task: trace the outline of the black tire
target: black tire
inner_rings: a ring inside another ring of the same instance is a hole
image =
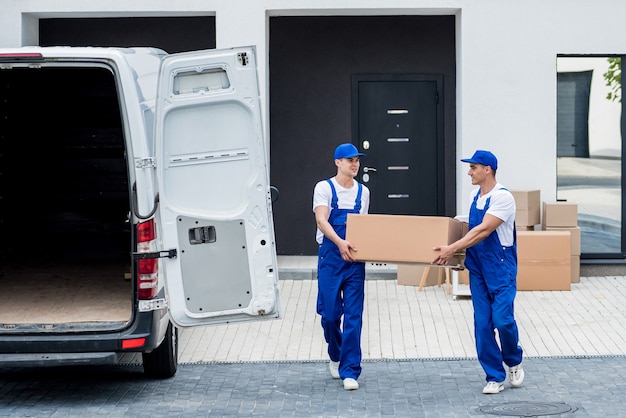
[[[150,352],[142,352],[143,367],[145,375],[152,378],[168,378],[172,377],[176,374],[178,363],[178,329],[169,323],[164,340],[157,348]]]

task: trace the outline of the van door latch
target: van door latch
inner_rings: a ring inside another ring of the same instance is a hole
[[[240,52],[237,54],[237,58],[239,62],[242,66],[247,66],[249,62],[249,58],[246,52]]]
[[[133,252],[132,255],[133,259],[138,260],[143,259],[166,258],[164,257],[171,258],[177,258],[177,249],[170,249],[170,250],[154,252]]]
[[[140,300],[138,306],[138,310],[141,312],[146,312],[163,309],[167,308],[168,306],[167,300],[162,298],[163,299]]]
[[[216,242],[216,231],[214,226],[204,226],[202,227],[192,228],[188,230],[190,244],[195,245],[197,244],[212,243]]]

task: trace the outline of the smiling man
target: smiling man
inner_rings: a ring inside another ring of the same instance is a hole
[[[334,160],[337,171],[335,177],[316,183],[313,195],[313,209],[317,226],[316,239],[318,243],[318,288],[317,311],[320,316],[330,359],[329,368],[332,377],[343,380],[344,390],[355,390],[359,388],[357,380],[361,373],[361,338],[364,297],[365,264],[354,259],[349,250],[358,250],[346,238],[346,225],[348,213],[367,214],[369,207],[370,192],[368,188],[355,180],[360,166],[360,160],[365,154],[359,152],[353,144],[347,143],[338,146],[334,153]]]
[[[496,394],[502,391],[507,373],[502,363],[507,364],[510,384],[515,387],[521,385],[524,378],[524,372],[521,366],[523,351],[519,343],[518,329],[514,315],[514,300],[516,295],[517,255],[515,224],[516,205],[512,194],[496,181],[497,159],[491,151],[477,150],[471,158],[460,160],[470,164],[468,173],[474,185],[480,186],[471,193],[469,216],[469,229],[466,235],[452,244],[433,248],[440,253],[433,263],[443,265],[457,252],[466,249],[465,267],[470,271],[470,288],[474,312],[475,337],[478,359],[486,374],[487,385],[483,389],[484,394]],[[494,330],[498,330],[499,345]]]

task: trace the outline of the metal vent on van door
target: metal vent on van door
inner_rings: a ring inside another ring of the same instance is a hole
[[[207,243],[212,243],[216,242],[216,231],[214,226],[203,226],[200,227],[189,229],[189,242],[193,245]]]

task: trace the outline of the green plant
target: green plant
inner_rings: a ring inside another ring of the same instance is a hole
[[[610,87],[610,90],[607,95],[606,98],[611,101],[617,101],[621,103],[621,57],[611,57],[607,59],[610,66],[607,71],[603,73],[603,77],[606,82],[606,86]]]

